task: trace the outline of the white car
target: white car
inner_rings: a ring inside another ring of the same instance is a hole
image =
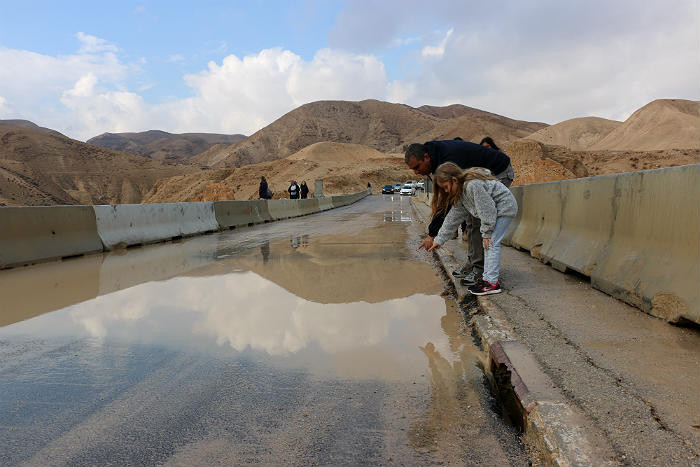
[[[417,182],[413,180],[409,180],[404,183],[404,187],[406,185],[410,185],[411,187],[416,188],[417,186]]]
[[[415,195],[416,192],[414,187],[412,186],[414,185],[404,184],[400,192],[401,195],[407,195],[411,196]]]
[[[417,184],[417,189],[424,190],[424,180],[419,180]]]

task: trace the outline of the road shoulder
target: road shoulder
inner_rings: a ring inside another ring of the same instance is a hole
[[[697,350],[700,339],[696,331],[674,327],[650,317],[590,288],[581,278],[561,274],[518,250],[503,248],[502,271],[506,293],[475,298],[448,273],[461,266],[465,259],[463,242],[453,239],[437,252],[437,257],[455,286],[459,299],[479,303],[474,314],[468,317],[487,354],[489,369],[494,378],[507,379],[518,407],[523,415],[522,425],[528,439],[545,452],[554,465],[639,463],[697,464],[698,430],[693,427],[700,412],[692,386],[700,381]],[[420,219],[429,217],[429,207],[415,199],[414,206]],[[567,300],[586,300],[593,308],[584,303],[570,309],[563,303]],[[675,390],[665,373],[669,368],[681,387]],[[673,356],[659,354],[664,344],[674,349]],[[646,337],[654,342],[650,349],[644,349],[643,341]],[[655,357],[663,360],[663,367],[652,361]]]

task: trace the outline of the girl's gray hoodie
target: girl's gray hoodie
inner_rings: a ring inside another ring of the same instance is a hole
[[[518,210],[517,202],[508,188],[498,180],[471,180],[463,186],[462,193],[457,203],[453,205],[446,217],[443,224],[434,240],[437,244],[442,245],[451,237],[458,227],[460,223],[466,219],[468,213],[480,219],[481,223],[480,230],[483,238],[490,238],[496,222],[497,217],[515,217]]]

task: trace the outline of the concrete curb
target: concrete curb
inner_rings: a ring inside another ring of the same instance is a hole
[[[510,412],[518,415],[512,422],[524,432],[526,437],[545,457],[546,462],[558,466],[589,465],[620,465],[614,461],[614,451],[607,441],[598,437],[593,441],[588,438],[586,417],[569,402],[548,376],[543,371],[532,353],[516,334],[502,310],[485,296],[475,297],[451,275],[450,271],[461,268],[447,246],[434,253],[457,293],[459,303],[474,300],[483,314],[474,314],[468,323],[474,327],[487,357],[486,368],[489,377],[496,387],[503,403]],[[415,203],[414,210],[422,222],[427,225],[428,221]]]

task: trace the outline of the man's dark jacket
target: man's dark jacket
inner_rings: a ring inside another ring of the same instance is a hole
[[[488,147],[474,143],[457,140],[445,140],[443,141],[432,141],[424,143],[431,162],[431,173],[435,173],[436,169],[442,164],[446,162],[452,162],[464,169],[475,167],[483,167],[489,169],[493,175],[499,174],[508,168],[510,164],[510,158],[505,154]],[[429,226],[429,236],[436,237],[443,223],[446,213],[433,217]]]
[[[260,183],[259,190],[259,198],[263,199],[267,199],[268,198],[267,194],[268,186],[267,182],[263,179]]]

